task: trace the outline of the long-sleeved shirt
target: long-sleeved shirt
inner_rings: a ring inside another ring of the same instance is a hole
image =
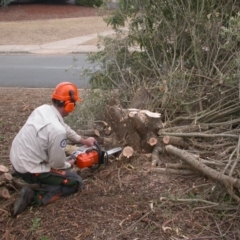
[[[24,125],[13,140],[10,152],[10,160],[15,170],[21,173],[31,172],[32,173],[38,173],[49,172],[51,168],[58,169],[70,168],[70,163],[66,162],[66,157],[65,150],[67,139],[73,142],[80,142],[81,137],[65,123],[59,112],[54,106],[46,105],[42,105],[33,111]]]

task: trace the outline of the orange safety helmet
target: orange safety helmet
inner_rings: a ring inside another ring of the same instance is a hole
[[[55,99],[60,101],[64,103],[64,108],[67,113],[71,112],[74,110],[75,104],[76,101],[81,102],[82,100],[78,95],[78,91],[76,86],[73,84],[69,82],[62,82],[56,86],[54,91],[52,95],[52,99]]]

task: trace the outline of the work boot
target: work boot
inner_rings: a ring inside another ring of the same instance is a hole
[[[33,200],[34,192],[30,187],[26,186],[23,186],[20,192],[20,197],[15,201],[13,211],[13,215],[15,216],[19,214],[25,210],[28,206],[30,206]]]

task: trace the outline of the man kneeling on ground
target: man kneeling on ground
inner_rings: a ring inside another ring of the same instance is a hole
[[[47,204],[56,200],[60,197],[72,194],[82,188],[82,180],[80,176],[70,170],[74,164],[74,160],[66,161],[65,149],[67,140],[89,146],[93,146],[96,140],[91,137],[84,139],[80,136],[66,124],[64,122],[63,118],[73,111],[77,101],[80,102],[81,100],[78,95],[78,91],[75,85],[69,82],[63,82],[57,85],[52,95],[52,105],[43,105],[35,109],[31,114],[22,128],[13,140],[10,152],[10,160],[17,175],[29,184],[37,183],[41,186],[38,190],[34,190],[27,186],[23,187],[20,192],[20,196],[14,203],[13,215],[15,216],[19,214],[31,205],[39,206]]]

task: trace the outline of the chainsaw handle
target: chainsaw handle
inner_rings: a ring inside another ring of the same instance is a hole
[[[95,143],[94,144],[99,154],[98,164],[95,165],[90,167],[91,170],[95,170],[99,168],[101,165],[102,163],[103,165],[104,161],[103,159],[104,159],[102,155],[103,153],[100,146],[99,145],[95,140]]]

